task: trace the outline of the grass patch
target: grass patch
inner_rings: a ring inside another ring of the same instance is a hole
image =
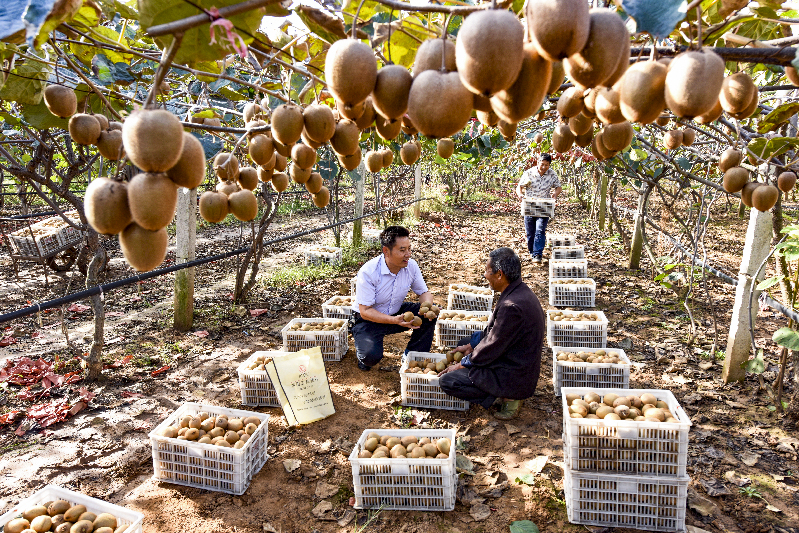
[[[344,273],[359,269],[363,264],[379,253],[379,246],[375,244],[368,244],[364,243],[357,247],[346,245],[342,247],[342,263],[338,265],[290,265],[278,268],[265,275],[262,282],[264,286],[276,288],[284,288],[311,283],[315,281],[334,278]]]

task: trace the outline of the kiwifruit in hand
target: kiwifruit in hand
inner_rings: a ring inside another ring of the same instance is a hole
[[[561,61],[557,61],[552,63],[552,72],[550,81],[549,85],[547,89],[547,94],[552,94],[558,91],[561,86],[564,82],[565,78],[565,70]]]
[[[609,125],[604,128],[601,139],[604,146],[608,151],[617,152],[622,150],[630,144],[634,136],[634,128],[628,121]]]
[[[448,137],[460,131],[469,121],[474,100],[471,92],[462,84],[458,73],[445,73],[431,70],[423,72],[416,77],[411,87],[409,99],[408,114],[414,125],[426,136],[434,138]]]
[[[83,505],[74,505],[67,510],[64,514],[64,519],[68,522],[77,522],[80,516],[87,511],[86,507]]]
[[[442,159],[447,159],[453,155],[455,147],[454,142],[451,138],[443,138],[438,140],[437,145],[437,153]]]
[[[311,194],[317,194],[321,189],[323,185],[323,179],[320,173],[316,172],[312,172],[308,180],[304,185],[307,191]]]
[[[356,151],[355,153],[347,156],[338,155],[338,159],[342,166],[347,170],[353,170],[358,167],[362,159],[362,155],[360,151]]]
[[[742,167],[736,167],[729,168],[724,174],[723,179],[723,187],[727,192],[732,193],[740,192],[749,180],[749,171]]]
[[[584,88],[591,88],[602,84],[612,76],[617,70],[618,63],[623,59],[624,52],[630,44],[630,37],[623,20],[614,10],[603,8],[594,8],[589,11],[590,21],[590,27],[588,37],[583,48],[564,59],[564,66],[567,76],[572,79],[575,85]]]
[[[356,124],[360,130],[367,130],[373,126],[377,115],[372,101],[372,97],[370,96],[362,103],[363,111],[361,115],[355,119]]]
[[[386,65],[378,71],[374,88],[372,94],[372,105],[376,112],[386,119],[399,119],[407,112],[408,96],[413,79],[408,69],[400,65]]]
[[[162,263],[166,255],[168,236],[164,227],[154,232],[143,228],[133,221],[119,236],[120,247],[127,262],[137,271],[150,271]]]
[[[759,211],[765,212],[771,209],[776,203],[779,198],[779,190],[775,186],[768,184],[764,184],[761,186],[756,188],[752,193],[752,199],[751,197],[752,206]]]
[[[414,78],[424,71],[429,70],[439,71],[442,67],[441,63],[442,59],[442,46],[444,46],[445,52],[444,51],[445,59],[444,69],[449,72],[457,70],[456,59],[456,45],[450,41],[439,38],[431,38],[422,42],[417,51],[414,61],[412,72]]]
[[[575,136],[583,135],[593,129],[593,120],[581,113],[570,118],[568,124],[569,124],[569,128]]]
[[[558,101],[557,106],[557,110],[560,115],[565,118],[570,118],[579,114],[584,108],[584,102],[583,91],[575,87],[571,87],[563,91],[563,92]]]
[[[415,163],[419,158],[419,152],[418,148],[415,143],[410,142],[406,142],[400,149],[400,157],[405,165],[411,165]]]
[[[75,143],[81,145],[92,145],[96,144],[100,136],[101,132],[100,124],[96,119],[94,115],[82,114],[75,114],[70,118],[68,127],[70,136]]]
[[[519,122],[531,116],[535,111],[539,109],[545,97],[552,73],[552,63],[541,56],[533,43],[525,43],[523,49],[523,62],[518,76],[509,88],[498,92],[491,98],[491,105],[496,114],[507,122]]]
[[[213,167],[217,176],[223,181],[235,181],[238,176],[240,165],[237,157],[227,152],[220,152],[214,159]]]
[[[65,500],[58,500],[51,502],[47,509],[49,516],[62,515],[71,507],[71,504]]]
[[[568,124],[564,123],[560,123],[555,129],[552,134],[552,148],[559,153],[563,153],[569,150],[574,143],[575,137],[569,128]]]
[[[177,202],[177,186],[163,173],[142,173],[134,176],[130,181],[127,187],[128,202],[133,221],[143,228],[152,231],[166,227],[173,219]]]
[[[421,317],[416,316],[410,321],[412,326],[417,327],[421,326],[422,322],[422,321]]]
[[[330,199],[330,193],[327,187],[322,186],[319,192],[312,195],[312,199],[314,203],[317,207],[322,208],[326,207],[329,203]]]
[[[667,106],[676,116],[690,118],[700,116],[712,110],[719,98],[719,94],[724,80],[725,62],[719,55],[709,49],[705,48],[699,51],[689,51],[678,54],[671,62],[668,67],[665,85],[665,98]]]
[[[364,162],[366,167],[368,171],[373,172],[379,172],[383,167],[383,160],[382,155],[377,151],[368,151],[365,156]]]
[[[518,123],[513,123],[507,122],[501,119],[497,122],[497,128],[504,139],[509,142],[515,139]]]
[[[181,155],[184,141],[182,125],[176,116],[166,110],[136,110],[128,116],[123,125],[123,141],[127,157],[138,167],[147,172],[165,172],[177,163]]]
[[[258,178],[258,172],[256,168],[252,167],[245,167],[241,168],[237,180],[242,189],[244,189],[252,191],[257,187],[259,179]]]
[[[621,111],[619,93],[614,88],[606,87],[601,87],[596,91],[595,112],[597,117],[605,124],[617,124],[625,121],[625,118]]]
[[[791,171],[784,171],[778,176],[777,181],[777,185],[780,190],[786,193],[791,191],[795,185],[797,178],[796,174]]]
[[[291,145],[299,140],[304,127],[304,120],[302,108],[295,104],[291,103],[287,103],[279,106],[274,109],[271,120],[272,128],[272,134],[275,140],[285,145]],[[328,61],[331,56],[328,55]]]
[[[743,156],[742,152],[736,149],[732,148],[728,148],[721,154],[718,165],[720,170],[724,172],[733,167],[740,165]]]
[[[662,138],[664,146],[669,150],[678,148],[678,147],[682,146],[682,139],[683,135],[682,130],[671,130],[664,133]]]
[[[190,189],[195,188],[200,185],[205,177],[206,167],[205,153],[202,145],[198,139],[193,135],[187,132],[182,132],[183,144],[180,157],[176,163],[167,171],[167,175],[176,185]]]
[[[756,93],[757,89],[750,76],[745,72],[738,72],[724,78],[719,95],[719,101],[724,111],[731,114],[739,113],[745,110],[750,105],[753,95]]]
[[[117,130],[111,130],[109,131],[102,131],[97,140],[96,144],[101,155],[107,159],[112,161],[116,161],[122,158],[125,154],[123,146],[122,132]]]
[[[258,212],[258,203],[257,199],[251,190],[244,189],[230,195],[228,198],[229,210],[238,220],[246,222],[254,220]]]
[[[312,140],[319,143],[324,143],[328,142],[335,132],[335,121],[332,110],[328,106],[319,104],[314,104],[309,106],[303,111],[304,125],[304,130],[308,137]]]
[[[77,96],[72,88],[59,85],[53,84],[46,87],[43,94],[45,103],[48,109],[52,114],[62,118],[68,118],[75,114],[77,107]]]
[[[249,155],[253,162],[259,165],[268,164],[274,156],[275,150],[273,139],[269,136],[263,134],[259,134],[252,137],[249,142],[248,151]]]
[[[27,519],[23,518],[15,518],[5,524],[4,529],[4,533],[21,533],[26,530],[30,529],[30,523]]]
[[[102,177],[92,181],[86,189],[84,203],[85,212],[89,223],[94,230],[101,234],[111,235],[120,233],[131,222],[132,217],[128,202],[127,187],[126,183],[116,181]]]
[[[682,131],[683,134],[682,143],[683,146],[689,146],[693,144],[695,140],[696,136],[696,131],[691,128],[683,128]]]
[[[328,50],[325,62],[325,78],[329,89],[337,101],[350,106],[358,104],[364,101],[374,89],[377,77],[377,65],[373,50],[370,46],[355,39],[341,39],[332,44]]]
[[[395,139],[400,133],[402,125],[401,121],[397,120],[392,120],[386,119],[379,115],[375,116],[375,128],[379,136],[383,139],[389,141]]]
[[[580,0],[528,0],[525,8],[525,12],[529,37],[538,49],[540,54],[549,61],[557,61],[565,58],[581,50],[585,45],[589,35],[590,23],[588,3]],[[562,75],[558,83],[562,80]]]
[[[330,143],[333,149],[337,154],[345,156],[352,155],[359,150],[360,131],[354,121],[345,119],[337,122],[334,135],[330,138]]]

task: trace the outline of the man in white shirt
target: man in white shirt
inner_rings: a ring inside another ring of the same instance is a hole
[[[435,320],[422,319],[422,326],[415,326],[402,317],[403,313],[410,311],[417,315],[422,302],[432,303],[433,299],[425,283],[417,263],[411,257],[411,244],[408,230],[400,226],[389,226],[381,234],[382,254],[364,264],[358,272],[355,304],[358,310],[352,330],[359,369],[368,371],[383,358],[383,339],[387,335],[414,329],[405,351],[416,351],[429,352],[433,339]],[[419,296],[420,303],[404,302],[409,289]]]
[[[527,197],[540,198],[552,198],[556,200],[563,190],[558,177],[551,169],[551,154],[541,154],[537,168],[533,167],[524,172],[516,188],[516,193],[519,198]],[[529,251],[536,263],[542,264],[543,249],[546,243],[546,230],[549,219],[548,217],[539,217],[525,216],[525,227]],[[550,197],[550,191],[554,188],[554,193]]]

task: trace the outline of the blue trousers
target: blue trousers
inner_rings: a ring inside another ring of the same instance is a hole
[[[363,364],[370,367],[378,363],[383,358],[383,342],[386,335],[403,332],[409,329],[398,325],[377,323],[365,320],[358,314],[351,332],[353,336],[357,358]],[[422,324],[418,329],[414,329],[407,346],[407,351],[430,352],[433,339],[436,319],[432,320],[423,319]],[[420,303],[403,302],[397,315],[410,311],[417,315],[420,308]]]
[[[525,216],[525,227],[527,239],[528,249],[530,253],[533,257],[541,257],[546,243],[546,230],[549,219],[548,217],[539,217]]]

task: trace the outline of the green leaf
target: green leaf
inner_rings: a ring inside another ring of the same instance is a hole
[[[510,526],[510,533],[540,533],[539,528],[532,522],[528,520],[521,521],[514,521]]]
[[[317,36],[331,44],[338,40],[347,38],[342,20],[324,11],[304,5],[300,5],[295,8],[295,12],[306,26]]]
[[[745,364],[746,371],[752,373],[757,374],[761,374],[765,369],[765,363],[763,357],[763,351],[761,348],[758,352],[755,358],[748,360]]]
[[[749,144],[748,148],[755,154],[765,160],[778,156],[792,148],[795,149],[799,148],[799,139],[788,137],[780,137],[766,140],[765,136],[754,140]]]
[[[791,350],[799,350],[799,333],[796,331],[788,327],[782,327],[773,334],[772,340],[779,345],[787,348]]]
[[[759,133],[766,133],[774,130],[787,121],[799,111],[799,102],[790,102],[781,105],[774,109],[765,117],[760,120],[757,128]]]
[[[42,99],[41,103],[35,104],[23,105],[22,115],[23,119],[29,124],[36,129],[41,130],[53,127],[63,129],[67,129],[69,120],[55,116],[51,113]]]
[[[515,479],[515,482],[520,484],[533,485],[535,484],[535,475],[531,473],[529,474],[525,474]]]
[[[762,281],[756,286],[756,290],[762,291],[767,289],[775,285],[784,279],[786,277],[783,275],[777,275]]]
[[[519,14],[523,9],[525,4],[525,0],[513,0],[512,6],[511,7],[514,13]]]
[[[38,104],[42,99],[42,94],[50,71],[50,67],[44,63],[29,59],[24,63],[17,65],[9,74],[5,84],[0,89],[0,100],[4,100],[15,101],[21,104]]]

